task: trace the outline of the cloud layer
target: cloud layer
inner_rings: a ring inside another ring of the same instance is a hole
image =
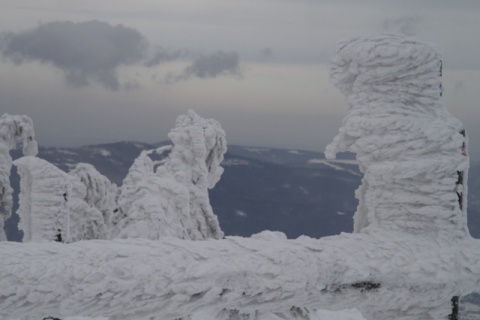
[[[163,48],[152,48],[143,35],[134,29],[120,25],[115,26],[99,21],[91,21],[75,23],[67,21],[60,21],[43,24],[32,30],[16,33],[11,32],[2,34],[0,38],[0,48],[3,56],[11,59],[14,63],[19,64],[28,61],[36,61],[57,67],[63,72],[67,83],[73,86],[85,86],[95,82],[110,90],[127,89],[132,85],[121,85],[117,71],[120,66],[129,65],[136,65],[149,68],[178,59],[188,59],[191,55],[188,51],[182,50],[170,51]],[[204,78],[209,78],[221,75],[240,75],[238,53],[218,51],[209,55],[203,55],[193,60],[192,64],[181,74],[169,78],[175,82],[193,77]]]
[[[119,66],[134,64],[144,59],[149,42],[136,30],[120,25],[112,26],[104,22],[94,21],[75,23],[63,21],[43,24],[32,30],[15,34],[9,33],[3,35],[3,55],[12,59],[17,64],[27,61],[38,61],[52,65],[62,70],[68,84],[75,86],[83,86],[89,84],[91,80],[97,81],[107,88],[113,90],[119,89],[120,85],[116,70]]]
[[[166,83],[173,83],[195,77],[204,79],[207,78],[213,78],[224,75],[230,75],[238,78],[242,77],[242,75],[239,64],[239,55],[235,52],[227,52],[220,50],[208,55],[202,55],[196,58],[190,65],[186,67],[182,73],[177,75],[171,74],[167,76]]]

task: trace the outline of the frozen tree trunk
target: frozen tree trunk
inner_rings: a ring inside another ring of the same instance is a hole
[[[287,240],[275,233],[266,232],[249,239],[231,237],[221,240],[191,241],[167,238],[156,241],[143,240],[83,241],[68,245],[51,243],[0,243],[0,315],[7,320],[29,315],[62,316],[70,315],[107,316],[113,319],[175,319],[205,309],[232,309],[283,312],[293,306],[331,309],[358,308],[367,319],[438,320],[452,314],[451,299],[478,290],[480,283],[480,241],[471,238],[466,227],[465,188],[463,179],[468,168],[468,157],[465,152],[466,140],[461,123],[447,112],[441,101],[440,56],[433,46],[402,36],[380,35],[353,39],[341,44],[331,67],[332,82],[347,96],[350,110],[338,135],[327,149],[327,156],[334,157],[336,152],[346,150],[356,152],[364,178],[357,193],[360,203],[356,213],[354,233],[319,239],[302,238]],[[193,169],[185,175],[194,182],[201,181]],[[174,159],[192,159],[196,156],[187,152]],[[186,170],[186,162],[179,162],[178,167]]]
[[[4,114],[0,119],[0,241],[6,241],[6,236],[4,230],[4,222],[11,216],[12,204],[12,190],[9,179],[12,163],[12,159],[9,152],[15,148],[17,140],[22,139],[23,141],[23,154],[27,156],[34,156],[37,154],[38,150],[34,132],[32,120],[28,116],[22,115],[14,115]]]

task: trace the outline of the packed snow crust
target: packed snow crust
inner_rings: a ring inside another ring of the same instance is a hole
[[[367,319],[431,319],[440,319],[451,312],[450,300],[452,296],[474,292],[480,285],[480,250],[477,242],[470,239],[447,242],[424,236],[412,236],[402,232],[381,231],[373,233],[344,234],[321,239],[301,238],[294,240],[287,240],[275,235],[252,238],[228,237],[222,240],[191,241],[165,237],[159,240],[131,239],[110,241],[92,240],[68,244],[45,242],[22,244],[5,242],[0,244],[0,293],[0,318],[12,319],[42,314],[60,317],[80,315],[109,317],[113,319],[172,319],[186,316],[202,310],[240,310],[244,312],[269,312],[287,314],[291,306],[307,307],[311,310],[319,309],[338,310],[357,307]]]
[[[201,119],[193,112],[179,118],[177,125],[170,135],[174,145],[165,159],[157,163],[145,152],[136,161],[119,194],[132,201],[118,201],[120,216],[112,215],[112,226],[119,227],[124,216],[135,217],[127,225],[134,225],[146,218],[150,225],[133,228],[137,231],[151,230],[157,221],[153,219],[154,207],[177,208],[181,222],[187,200],[191,215],[201,221],[197,226],[199,236],[185,236],[184,231],[148,233],[144,237],[129,231],[125,239],[79,241],[69,244],[52,242],[0,243],[0,318],[5,319],[25,319],[41,315],[60,317],[74,316],[105,317],[112,319],[175,319],[192,315],[192,319],[200,320],[202,316],[225,320],[244,319],[315,319],[320,313],[316,309],[340,310],[357,308],[367,320],[435,320],[445,318],[451,313],[451,298],[475,292],[480,286],[480,242],[471,238],[466,228],[467,137],[460,122],[447,112],[441,101],[441,58],[435,47],[407,37],[392,35],[376,35],[343,42],[331,66],[332,82],[346,95],[350,110],[337,136],[327,148],[326,155],[332,159],[338,151],[354,151],[365,178],[356,194],[360,202],[355,217],[355,233],[317,239],[303,237],[288,241],[283,233],[265,231],[250,238],[230,237],[221,240],[221,231],[208,203],[207,187],[213,186],[221,174],[220,163],[226,148],[223,131],[216,122]],[[18,163],[34,161],[28,157]],[[35,169],[39,163],[25,167]]]

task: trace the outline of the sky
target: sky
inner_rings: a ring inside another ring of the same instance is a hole
[[[168,139],[168,132],[174,127],[176,117],[193,108],[201,117],[218,119],[225,130],[229,144],[313,150],[320,151],[333,139],[347,110],[345,99],[329,81],[328,63],[335,53],[339,41],[362,35],[385,32],[406,34],[439,45],[443,51],[444,100],[449,111],[464,123],[470,138],[470,155],[480,159],[480,114],[478,110],[480,89],[480,0],[362,0],[90,0],[76,1],[54,0],[0,0],[0,113],[27,114],[33,119],[37,141],[43,146],[74,146],[130,140],[152,143]]]

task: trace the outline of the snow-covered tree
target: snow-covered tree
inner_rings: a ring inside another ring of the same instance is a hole
[[[116,206],[114,200],[116,192],[116,186],[112,184],[89,164],[79,164],[69,175],[43,159],[33,157],[23,157],[14,161],[21,179],[20,184],[20,199],[18,212],[20,219],[19,227],[24,233],[23,242],[48,240],[67,243],[83,240],[100,239],[107,239],[109,235],[110,218]]]
[[[326,156],[332,159],[338,151],[350,151],[356,153],[360,168],[364,175],[361,186],[355,193],[360,202],[354,218],[354,232],[366,232],[371,229],[394,230],[415,234],[427,234],[438,237],[451,238],[463,238],[468,234],[466,212],[466,177],[469,164],[466,148],[467,139],[463,125],[447,111],[442,101],[441,72],[442,61],[439,51],[430,45],[411,38],[392,35],[377,35],[379,36],[362,37],[343,43],[331,65],[331,80],[346,96],[350,110],[332,144],[327,147]]]
[[[74,169],[69,172],[69,175],[75,178],[74,188],[73,193],[75,198],[82,200],[80,203],[84,202],[87,206],[82,205],[77,208],[70,207],[70,214],[79,217],[84,216],[87,221],[83,224],[88,228],[82,232],[79,240],[104,239],[109,239],[111,236],[112,222],[112,218],[118,207],[116,202],[117,186],[109,181],[109,179],[98,172],[91,164],[83,163],[78,163]],[[85,213],[79,212],[86,209]],[[90,223],[86,222],[90,219]]]
[[[155,169],[156,163],[149,156],[150,154],[165,151],[165,147],[160,150],[143,151],[134,162],[122,184],[118,200],[119,211],[115,215],[113,221],[114,231],[113,236],[120,238],[142,238],[156,240],[168,236],[182,239],[189,238],[185,228],[182,223],[189,214],[189,196],[187,188],[176,180],[173,174],[158,176]]]
[[[142,152],[135,161],[123,183],[118,200],[119,206],[119,211],[114,219],[114,224],[118,230],[118,238],[135,238],[158,239],[162,237],[169,236],[181,239],[202,240],[209,238],[220,239],[223,235],[218,220],[214,214],[209,201],[208,192],[219,180],[223,170],[220,164],[226,151],[225,132],[216,120],[200,118],[194,111],[189,111],[187,115],[183,115],[178,118],[175,128],[168,134],[174,145],[162,147],[156,150]],[[162,161],[154,161],[149,157],[153,154],[160,155],[169,152]]]
[[[355,151],[365,177],[356,196],[361,200],[355,217],[355,233],[317,239],[302,237],[290,241],[276,233],[266,232],[251,238],[229,237],[219,240],[192,241],[166,237],[155,241],[144,239],[120,239],[112,241],[82,241],[68,245],[44,242],[23,244],[0,243],[0,315],[6,319],[42,314],[61,317],[70,315],[105,316],[113,319],[173,319],[204,310],[237,309],[275,316],[272,311],[284,314],[293,306],[337,310],[355,307],[369,320],[399,319],[406,320],[435,320],[445,318],[452,312],[452,298],[476,291],[480,286],[480,241],[471,238],[466,228],[464,174],[469,165],[462,125],[448,113],[442,104],[439,71],[441,59],[435,47],[408,37],[389,35],[378,35],[358,38],[342,43],[332,64],[331,80],[346,94],[350,108],[338,135],[327,149],[327,156],[332,157],[340,150]],[[186,171],[184,177],[195,184],[202,180],[197,171],[184,168],[198,152],[187,150],[171,155],[170,160],[176,167]],[[179,121],[180,127],[187,129],[194,120],[187,117]],[[179,130],[183,141],[190,141],[188,130]]]
[[[9,179],[12,163],[12,159],[9,152],[16,147],[17,140],[23,139],[23,154],[27,156],[35,156],[38,152],[37,143],[36,143],[32,120],[28,116],[22,115],[13,115],[5,114],[0,117],[0,241],[6,241],[6,236],[3,228],[6,220],[11,216],[12,204],[12,190]]]

